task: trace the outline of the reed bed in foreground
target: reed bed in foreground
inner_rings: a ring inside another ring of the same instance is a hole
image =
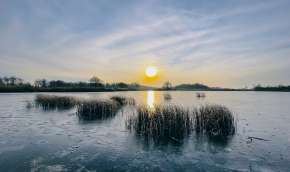
[[[127,105],[135,105],[136,103],[134,98],[121,96],[112,96],[110,99],[114,101],[120,105],[122,106]]]
[[[233,114],[227,107],[219,105],[205,105],[200,107],[193,110],[193,114],[195,118],[195,130],[197,134],[200,134],[210,136],[220,136],[224,137],[234,135],[236,130],[235,120]]]
[[[152,109],[147,106],[138,106],[135,114],[127,119],[126,124],[127,128],[132,131],[133,130],[137,136],[141,136],[147,140],[152,140],[155,142],[168,142],[172,141],[177,142],[182,142],[182,140],[190,135],[194,130],[197,136],[201,136],[205,135],[211,138],[218,136],[222,136],[224,138],[235,134],[236,128],[234,117],[233,113],[227,108],[223,106],[217,105],[207,105],[195,108],[191,111],[186,108],[180,106],[172,105],[159,105]]]
[[[115,116],[117,112],[121,107],[119,104],[113,101],[109,100],[86,100],[88,101],[83,101],[78,103],[77,106],[77,114],[80,119],[86,120],[90,120],[105,119]]]
[[[63,96],[45,95],[37,95],[35,99],[35,104],[37,107],[41,107],[44,110],[64,110],[72,108],[76,105],[77,102],[75,98],[68,96]]]
[[[141,136],[147,139],[151,139],[155,142],[168,142],[172,141],[174,142],[178,142],[182,141],[185,137],[189,136],[192,131],[193,125],[192,118],[191,118],[189,110],[181,107],[172,105],[168,106],[163,106],[159,105],[152,109],[147,106],[141,106],[137,107],[137,114],[128,118],[126,123],[128,129],[133,130],[137,136]]]

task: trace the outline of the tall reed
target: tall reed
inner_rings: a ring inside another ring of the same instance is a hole
[[[41,107],[44,110],[63,110],[72,108],[76,105],[76,101],[77,102],[75,98],[68,96],[61,96],[47,95],[39,94],[41,95],[37,95],[35,99],[35,104],[37,107]]]
[[[129,116],[126,121],[126,125],[129,130],[134,131],[137,136],[141,136],[147,140],[152,140],[155,142],[181,142],[185,138],[189,136],[194,130],[197,136],[205,135],[210,137],[208,138],[213,138],[216,136],[221,136],[225,138],[235,134],[236,128],[234,116],[230,110],[224,106],[216,105],[207,105],[195,108],[191,111],[187,108],[175,105],[158,105],[153,109],[147,106],[138,106],[136,112],[133,116]]]
[[[141,136],[147,139],[151,139],[155,142],[166,142],[171,141],[178,142],[182,141],[185,137],[191,134],[193,125],[189,110],[181,107],[172,105],[168,106],[163,105],[159,105],[152,109],[147,106],[141,106],[137,107],[137,113],[133,116],[129,117],[127,120],[127,128],[134,131],[139,136]]]
[[[86,100],[88,101],[83,101],[78,103],[77,106],[77,114],[80,119],[88,120],[105,119],[115,116],[117,112],[120,108],[121,106],[117,103],[113,101],[109,100]]]
[[[172,98],[172,96],[168,93],[167,93],[163,95],[164,97],[165,102],[166,101],[170,101]]]
[[[198,93],[200,92],[196,93],[196,97],[199,98],[205,98],[206,97],[205,93]]]
[[[121,96],[112,96],[110,99],[114,101],[120,105],[122,106],[127,105],[135,105],[136,103],[134,98]]]
[[[235,120],[233,114],[227,107],[219,105],[205,105],[200,107],[193,110],[193,114],[195,118],[195,130],[197,134],[204,134],[208,136],[227,136],[234,135],[236,130]]]

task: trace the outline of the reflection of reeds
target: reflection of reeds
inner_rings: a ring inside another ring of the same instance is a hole
[[[121,106],[117,103],[113,101],[105,100],[107,101],[93,100],[86,100],[88,101],[83,101],[77,104],[77,114],[80,119],[88,120],[105,119],[115,116],[120,107]]]
[[[37,95],[35,101],[36,106],[41,107],[42,107],[43,110],[62,110],[69,109],[74,107],[76,103],[76,99],[72,97],[66,96],[62,96],[44,95]]]
[[[137,112],[136,116],[131,116],[127,121],[127,126],[130,130],[134,130],[138,136],[142,136],[146,138],[152,139],[157,142],[180,141],[191,133],[192,129],[192,119],[188,110],[178,106],[169,105],[171,106],[155,106],[154,110],[146,106],[141,106],[137,107]]]
[[[194,109],[193,113],[195,117],[195,129],[198,135],[199,134],[204,134],[208,136],[229,136],[234,134],[236,130],[235,127],[236,127],[233,113],[227,108],[225,106],[215,105],[205,105]]]
[[[135,104],[135,100],[134,98],[130,98],[122,96],[114,96],[110,98],[110,99],[114,101],[120,105],[122,106],[127,105],[135,105],[136,103]]]

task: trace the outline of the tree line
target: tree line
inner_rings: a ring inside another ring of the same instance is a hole
[[[133,83],[129,84],[123,82],[113,83],[106,83],[98,77],[94,76],[90,78],[87,82],[68,82],[61,80],[52,80],[50,81],[46,79],[39,79],[35,80],[32,84],[28,82],[24,82],[24,80],[20,78],[12,76],[13,77],[0,77],[0,87],[26,87],[39,88],[37,89],[44,88],[96,88],[103,89],[101,88],[114,89],[138,89],[142,86],[141,85],[137,83]],[[168,81],[167,81],[163,84],[162,89],[166,90],[170,90],[176,88],[174,87],[173,87],[172,83]]]
[[[118,90],[122,91],[123,90],[146,90],[150,89],[161,90],[202,90],[207,91],[205,90],[220,91],[252,91],[250,90],[257,91],[290,91],[290,86],[285,86],[281,85],[275,86],[264,86],[258,85],[251,89],[230,89],[215,87],[209,87],[205,85],[199,83],[191,84],[182,84],[173,86],[171,82],[167,81],[163,84],[161,88],[149,87],[143,86],[137,83],[130,83],[130,84],[122,82],[112,83],[106,83],[98,77],[96,76],[91,77],[88,81],[84,82],[81,81],[77,82],[68,82],[61,80],[56,80],[38,79],[33,82],[34,83],[26,82],[21,78],[13,76],[9,77],[0,77],[0,92],[28,92],[41,91],[76,92],[112,91]]]
[[[17,77],[11,76],[13,77],[5,77],[1,78],[0,76],[0,86],[10,86],[23,85],[23,79]]]
[[[264,86],[258,85],[254,87],[254,90],[257,91],[278,91],[289,92],[290,90],[290,86],[279,85],[277,86]]]
[[[80,82],[68,82],[61,80],[56,80],[38,79],[36,80],[32,83],[28,82],[24,82],[24,80],[20,78],[16,77],[12,76],[14,77],[0,77],[0,91],[3,92],[17,92],[28,91],[26,92],[35,91],[98,91],[109,90],[107,91],[113,90],[132,89],[130,90],[138,89],[140,88],[140,84],[136,83],[130,83],[130,84],[122,82],[114,83],[106,83],[104,82],[99,78],[95,76],[91,77],[87,82],[78,81]]]

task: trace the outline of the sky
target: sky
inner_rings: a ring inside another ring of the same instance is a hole
[[[43,78],[50,80],[58,79],[70,81],[86,81],[94,74],[106,82],[136,82],[149,85],[159,85],[168,80],[174,84],[187,83],[202,83],[212,86],[239,88],[247,86],[251,87],[256,84],[269,85],[290,84],[290,0],[221,0],[217,1],[207,0],[106,0],[17,0],[0,0],[0,77],[7,76],[17,76],[29,81],[36,79]],[[151,65],[156,66],[159,71],[157,79],[148,83],[144,78],[145,67]]]

